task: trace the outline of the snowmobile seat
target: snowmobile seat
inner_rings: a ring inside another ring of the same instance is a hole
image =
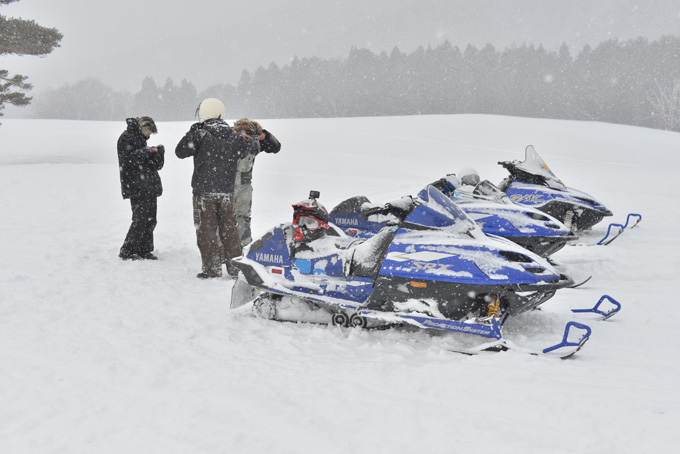
[[[388,227],[383,229],[374,236],[354,247],[352,252],[348,274],[351,276],[364,277],[376,279],[381,268],[384,258],[391,243],[398,229],[395,227]]]
[[[344,201],[339,204],[331,211],[330,216],[331,218],[341,214],[356,213],[361,213],[361,208],[364,203],[370,203],[370,201],[367,197],[363,196],[356,196],[348,199]]]

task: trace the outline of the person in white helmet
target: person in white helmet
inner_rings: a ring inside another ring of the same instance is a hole
[[[181,159],[193,156],[194,168],[192,179],[194,218],[198,246],[202,260],[202,272],[196,275],[202,279],[214,278],[222,276],[221,263],[225,261],[228,274],[232,277],[236,277],[239,271],[229,263],[231,258],[240,256],[242,252],[239,234],[237,230],[233,196],[238,160],[246,156],[255,144],[233,130],[225,121],[226,111],[222,102],[214,98],[208,98],[201,102],[196,112],[199,121],[191,126],[189,130],[176,146],[175,155]],[[221,256],[220,245],[222,245],[224,257]]]

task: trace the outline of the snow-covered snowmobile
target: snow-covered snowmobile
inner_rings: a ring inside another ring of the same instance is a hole
[[[430,184],[448,197],[472,219],[477,223],[485,234],[503,237],[518,244],[543,257],[547,257],[561,249],[568,241],[577,240],[577,236],[558,220],[542,212],[530,207],[513,203],[507,195],[487,180],[481,181],[478,174],[472,169],[463,169],[460,180],[454,173]],[[372,205],[368,198],[361,196],[356,196],[341,203],[330,212],[330,221],[342,229],[347,235],[367,239],[395,220],[381,214],[366,215]]]
[[[304,218],[304,205],[319,208],[313,193],[304,204],[295,205],[295,223],[279,225],[245,248],[243,257],[233,259],[231,263],[242,272],[232,291],[232,308],[241,306],[254,297],[253,308],[258,315],[271,319],[315,322],[357,327],[380,325],[411,325],[421,328],[473,334],[493,339],[485,347],[505,349],[511,346],[502,336],[501,327],[507,317],[534,309],[552,297],[557,290],[572,285],[572,280],[558,272],[543,258],[507,240],[489,237],[459,208],[435,187],[427,186],[417,198],[407,197],[371,210],[395,221],[364,241],[348,237],[318,216],[309,223]],[[589,327],[572,323],[565,330],[563,342],[550,348],[569,356],[581,347],[590,333]],[[309,242],[304,241],[306,225],[324,226],[328,233]],[[588,332],[575,342],[567,340],[568,330],[574,326]]]
[[[590,195],[575,189],[566,186],[551,170],[530,144],[526,149],[524,161],[502,161],[498,163],[509,171],[510,175],[499,184],[499,188],[506,193],[513,202],[533,207],[550,215],[560,220],[575,233],[591,228],[605,217],[612,216],[612,212]],[[636,218],[635,226],[641,219],[640,215],[632,213],[628,217],[624,230],[632,217]]]
[[[450,198],[469,216],[478,223],[485,234],[499,236],[512,241],[543,257],[548,257],[563,248],[568,241],[576,240],[578,236],[573,233],[562,223],[554,217],[528,206],[513,203],[507,195],[487,180],[480,180],[479,176],[474,169],[463,169],[458,176],[451,174],[431,184]]]

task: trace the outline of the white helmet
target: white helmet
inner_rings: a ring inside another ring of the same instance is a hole
[[[476,186],[480,182],[480,178],[478,172],[473,168],[464,168],[458,172],[458,176],[460,180],[463,185],[467,185]]]
[[[200,123],[210,119],[214,119],[218,118],[223,119],[226,117],[226,110],[224,104],[219,100],[215,98],[207,98],[201,102],[197,109],[197,115]]]

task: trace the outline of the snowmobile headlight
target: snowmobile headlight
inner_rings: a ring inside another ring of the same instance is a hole
[[[580,201],[584,202],[593,206],[598,206],[601,205],[597,202],[593,200],[587,198],[579,197],[573,197],[576,199]]]
[[[546,271],[544,268],[532,267],[526,267],[525,270],[535,274],[540,274],[545,272]]]
[[[507,260],[513,262],[527,263],[531,263],[534,261],[527,256],[516,252],[510,251],[500,251],[497,253]]]
[[[549,221],[550,219],[546,216],[538,213],[528,212],[527,211],[526,215],[531,218],[538,221]]]

